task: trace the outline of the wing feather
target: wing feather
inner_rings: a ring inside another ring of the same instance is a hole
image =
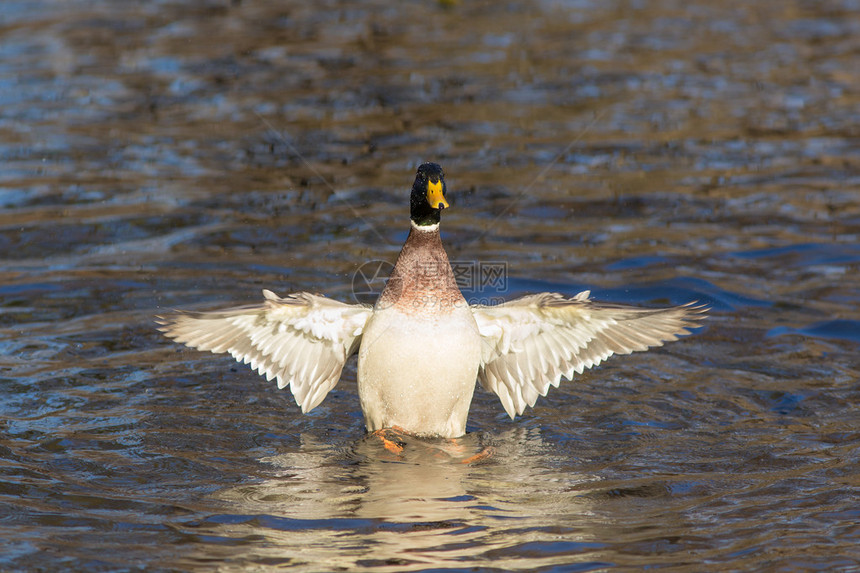
[[[628,354],[676,340],[698,326],[708,309],[694,303],[668,308],[648,309],[595,302],[589,298],[589,291],[583,291],[570,299],[556,293],[530,295],[494,307],[476,306],[472,308],[484,345],[478,377],[484,387],[498,395],[506,411],[512,418],[534,404],[539,396],[545,396],[551,386],[558,386],[562,377],[569,379],[615,354]]]
[[[372,308],[362,305],[349,305],[307,293],[295,293],[282,298],[268,290],[263,290],[264,303],[209,312],[180,311],[156,318],[160,331],[169,337],[190,347],[215,353],[228,353],[241,363],[247,364],[270,381],[276,379],[279,388],[290,386],[297,403],[305,413],[317,406],[338,382],[346,359],[358,349],[364,326]]]

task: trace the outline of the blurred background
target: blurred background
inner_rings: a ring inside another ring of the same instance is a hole
[[[860,570],[860,414],[860,240],[860,5],[855,0],[722,2],[659,0],[495,2],[351,2],[5,0],[0,9],[0,477],[0,568],[7,570],[167,571],[362,570],[702,571],[707,570]],[[394,261],[408,230],[408,189],[421,161],[438,161],[446,171],[451,209],[444,212],[443,237],[452,261],[504,265],[506,281],[491,296],[505,298],[549,290],[571,295],[588,288],[600,300],[655,306],[699,300],[713,307],[707,325],[691,337],[650,352],[615,358],[552,392],[512,422],[494,396],[477,390],[467,437],[456,444],[416,442],[398,459],[365,439],[351,360],[338,387],[310,415],[301,415],[290,394],[228,358],[182,349],[155,332],[153,316],[169,308],[207,308],[260,301],[260,290],[317,292],[354,303],[354,278],[363,264]],[[480,465],[457,462],[489,444],[498,454]]]

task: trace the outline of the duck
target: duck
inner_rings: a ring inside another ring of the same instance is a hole
[[[302,291],[281,297],[264,288],[262,303],[210,311],[174,311],[156,317],[159,331],[175,341],[205,352],[226,353],[277,383],[278,389],[289,388],[303,414],[319,405],[340,380],[346,360],[357,353],[357,392],[368,433],[392,430],[419,437],[452,438],[463,437],[476,383],[496,395],[512,421],[564,379],[570,380],[612,356],[647,350],[691,333],[706,315],[707,308],[694,302],[666,308],[646,308],[595,301],[587,290],[570,297],[550,292],[526,295],[497,305],[469,305],[458,285],[440,235],[441,212],[449,207],[445,177],[440,164],[429,162],[419,165],[410,194],[410,231],[382,292],[374,304],[350,304]]]

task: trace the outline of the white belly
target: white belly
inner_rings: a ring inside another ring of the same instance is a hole
[[[465,304],[448,314],[430,318],[404,314],[395,307],[375,311],[365,326],[358,358],[358,390],[368,431],[396,426],[416,435],[431,435],[451,438],[463,435],[475,385],[480,358],[481,339],[471,310]]]

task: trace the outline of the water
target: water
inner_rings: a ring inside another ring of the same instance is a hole
[[[859,571],[860,293],[860,100],[857,73],[860,24],[856,2],[578,2],[442,3],[90,2],[4,2],[0,23],[0,564],[3,570],[165,571],[492,570]],[[544,289],[573,294],[588,287],[600,299],[656,306],[698,299],[712,306],[712,317],[698,334],[659,350],[612,360],[562,386],[512,422],[492,395],[477,391],[467,436],[457,444],[414,441],[399,459],[364,437],[352,361],[335,391],[312,413],[302,417],[289,394],[226,358],[179,348],[154,331],[153,315],[166,308],[205,308],[260,300],[260,289],[318,291],[351,303],[353,274],[366,261],[393,261],[407,232],[406,195],[417,163],[435,159],[446,168],[453,207],[443,218],[443,238],[454,261],[504,263],[508,284],[474,296],[511,297]],[[485,462],[465,465],[458,461],[491,445],[497,454]]]

